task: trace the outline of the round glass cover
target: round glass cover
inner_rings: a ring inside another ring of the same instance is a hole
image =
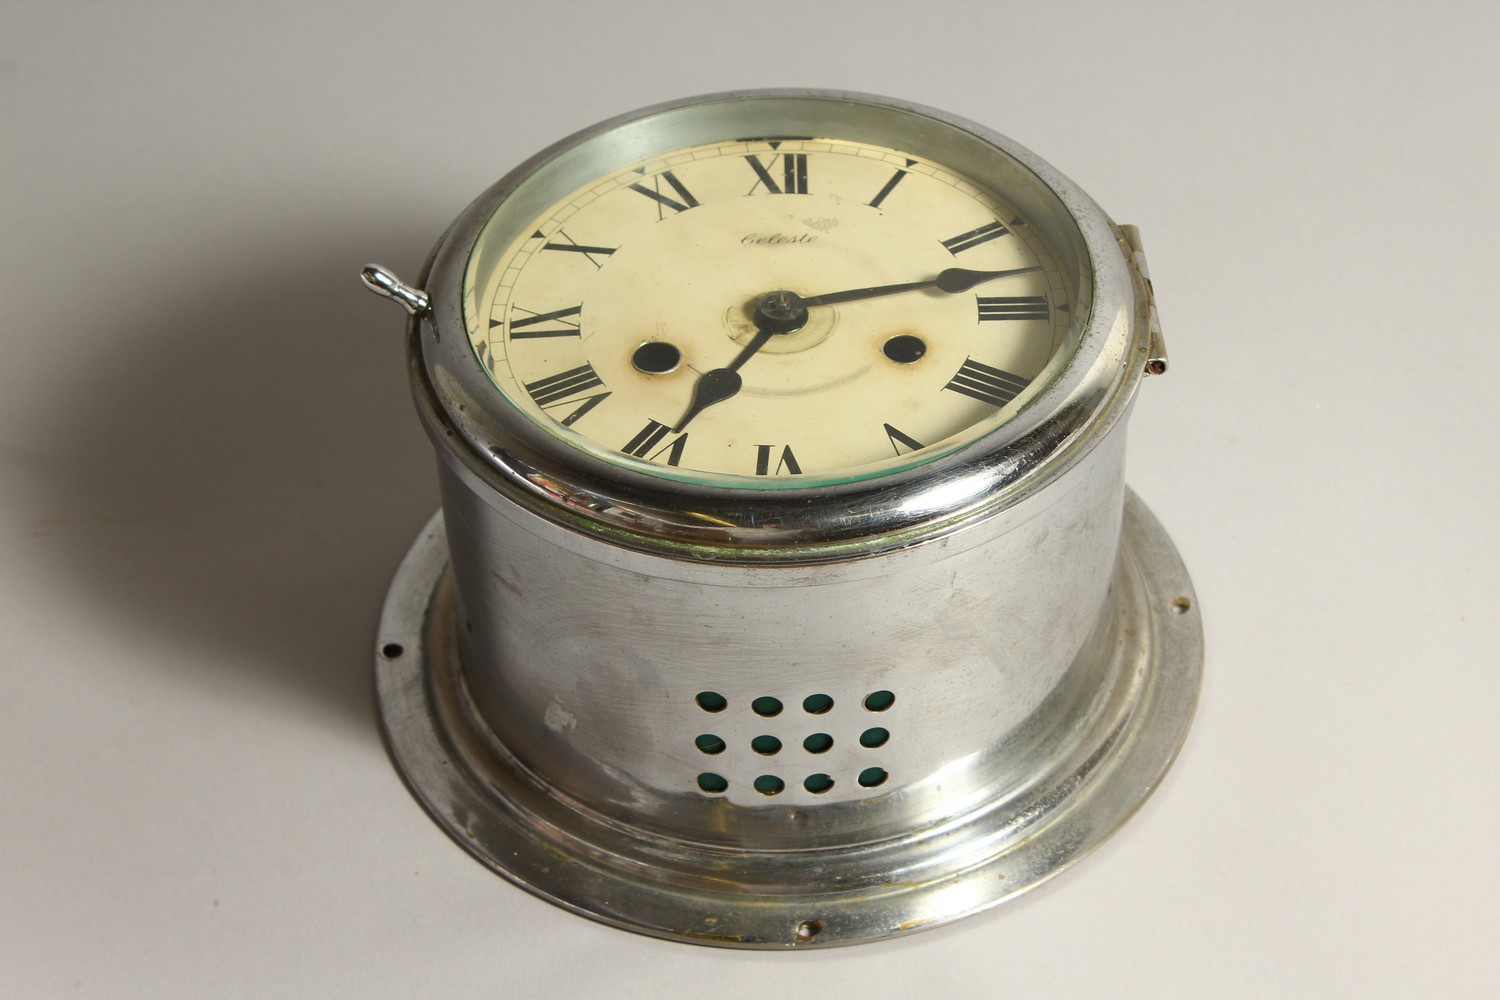
[[[464,272],[464,321],[476,359],[505,400],[534,424],[572,447],[658,477],[715,485],[785,488],[872,479],[951,453],[1008,421],[1062,368],[1089,308],[1043,228],[1016,206],[1037,200],[987,186],[917,152],[862,140],[785,135],[696,144],[613,168],[554,199],[521,226],[506,214],[507,199],[478,232]]]

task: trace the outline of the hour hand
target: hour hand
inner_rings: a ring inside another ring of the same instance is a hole
[[[696,383],[692,400],[686,413],[673,429],[673,433],[680,433],[698,413],[710,406],[728,399],[737,394],[742,386],[742,378],[737,371],[731,368],[719,368],[703,373]]]
[[[757,333],[743,348],[727,367],[710,370],[700,376],[694,387],[693,397],[686,413],[673,429],[673,433],[680,433],[694,417],[707,407],[731,398],[739,392],[743,383],[738,370],[768,342],[779,331],[765,320],[761,310],[756,313]]]

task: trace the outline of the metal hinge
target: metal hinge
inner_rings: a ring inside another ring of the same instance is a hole
[[[1150,340],[1148,356],[1145,366],[1145,373],[1149,375],[1162,375],[1168,370],[1168,357],[1145,253],[1138,228],[1133,225],[1120,225],[1120,230],[1130,250],[1130,258],[1142,278],[1148,307]]]

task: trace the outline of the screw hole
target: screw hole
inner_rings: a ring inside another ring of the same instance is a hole
[[[698,786],[704,792],[717,794],[726,791],[728,786],[726,779],[716,773],[704,772],[699,775],[697,780]]]
[[[710,691],[705,691],[698,694],[695,699],[697,704],[702,710],[712,713],[722,712],[727,706],[727,700],[720,694]]]
[[[695,740],[695,744],[700,751],[706,754],[713,755],[723,752],[726,747],[725,741],[716,735],[710,734],[701,734]]]
[[[826,792],[834,786],[834,779],[826,773],[816,773],[805,778],[803,783],[806,790],[813,794],[821,794]]]
[[[400,644],[396,643],[388,643],[383,646],[381,652],[383,657],[387,659],[396,659],[403,655],[404,651],[404,647]]]
[[[763,775],[754,779],[753,786],[757,792],[769,796],[779,794],[785,787],[784,781],[778,777],[771,775]]]
[[[755,698],[751,706],[753,711],[757,714],[764,717],[773,717],[780,714],[783,708],[782,702],[778,699],[768,696]]]
[[[1179,596],[1171,603],[1171,610],[1176,614],[1180,615],[1185,614],[1191,609],[1192,605],[1191,599],[1185,596]]]
[[[818,920],[805,920],[798,923],[794,932],[795,940],[799,942],[811,942],[823,929],[823,925]]]
[[[860,744],[867,748],[877,748],[882,746],[891,738],[888,730],[882,727],[873,727],[863,732],[859,739]]]
[[[763,755],[774,755],[782,749],[782,743],[778,738],[768,735],[762,735],[754,738],[751,742],[752,749],[757,753]]]
[[[805,738],[803,742],[804,749],[811,753],[818,754],[824,753],[831,749],[834,742],[830,734],[823,733],[815,733]]]
[[[831,710],[834,704],[833,699],[825,694],[815,694],[805,698],[802,704],[805,712],[817,715],[826,713]]]
[[[888,777],[888,771],[878,767],[870,767],[860,772],[857,780],[860,785],[868,788],[877,787],[885,782]]]
[[[871,693],[863,700],[863,707],[873,712],[880,712],[889,709],[895,701],[895,695],[887,689]]]

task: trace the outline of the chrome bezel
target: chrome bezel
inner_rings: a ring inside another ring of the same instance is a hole
[[[1029,150],[974,123],[918,105],[863,94],[804,90],[768,90],[718,94],[663,104],[608,120],[563,140],[519,166],[470,205],[440,241],[424,282],[432,309],[412,322],[414,388],[430,434],[466,473],[536,513],[633,546],[759,559],[843,558],[922,540],[1047,484],[1107,433],[1126,410],[1149,349],[1142,282],[1123,249],[1119,230],[1077,186]],[[1044,233],[1089,312],[1075,320],[1076,346],[1058,372],[1015,414],[991,431],[954,451],[875,479],[751,490],[730,482],[717,486],[663,478],[584,452],[538,426],[500,395],[473,355],[464,321],[464,276],[478,232],[499,212],[523,227],[557,198],[620,165],[692,145],[750,134],[824,134],[912,150],[1004,192]],[[545,171],[546,184],[527,184]]]

